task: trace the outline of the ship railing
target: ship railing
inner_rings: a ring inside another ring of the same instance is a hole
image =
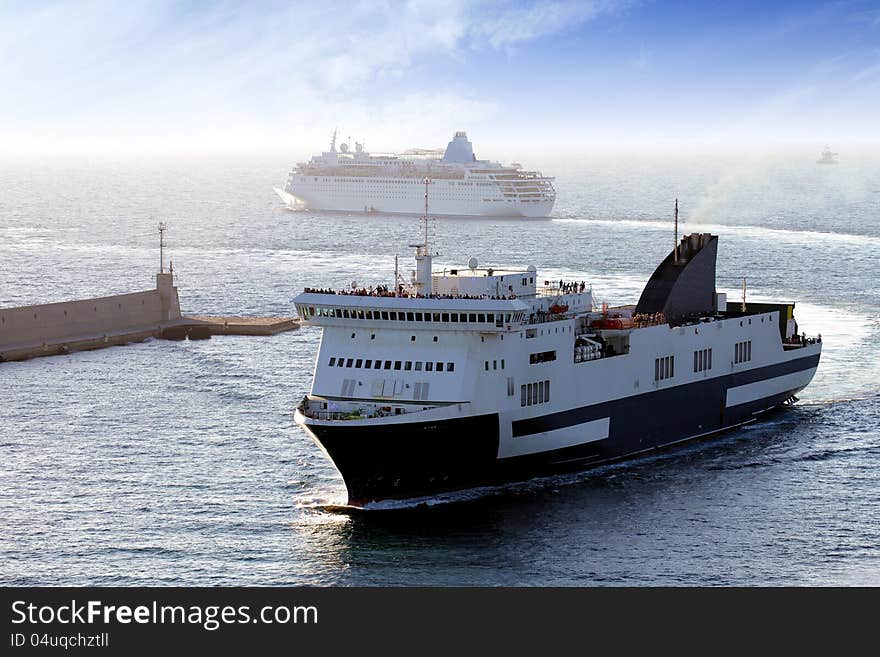
[[[536,291],[538,297],[553,297],[568,294],[592,293],[592,284],[582,281],[563,281],[559,282],[553,281],[547,281],[544,286],[537,286]]]
[[[465,179],[464,173],[413,170],[403,167],[397,170],[385,172],[381,171],[377,165],[349,165],[351,169],[339,170],[342,168],[318,168],[310,167],[297,171],[296,175],[315,176],[340,177],[375,178],[410,178],[422,181],[426,176],[430,179],[457,180]]]
[[[518,299],[516,295],[499,296],[493,295],[480,295],[442,294],[420,295],[407,290],[397,295],[392,291],[383,286],[379,289],[364,288],[352,290],[343,289],[337,290],[330,288],[304,288],[304,293],[320,294],[357,297],[369,297],[421,299],[442,300],[475,300],[508,301]]]
[[[570,318],[570,313],[551,313],[544,311],[537,311],[527,317],[523,323],[527,325],[534,325],[547,323],[564,320]],[[534,336],[528,335],[526,337],[532,337]]]
[[[633,328],[643,328],[668,324],[664,314],[663,313],[645,314],[636,314],[631,315]]]
[[[783,339],[783,346],[785,350],[789,350],[803,348],[811,345],[823,343],[821,334],[814,336],[808,336],[804,333],[798,335],[794,335]]]
[[[303,411],[305,416],[311,419],[334,421],[373,419],[392,416],[394,413],[381,411],[367,412],[345,411],[313,410]]]
[[[434,406],[408,407],[400,404],[402,400],[380,400],[372,403],[332,402],[333,408],[320,408],[321,404],[329,404],[318,400],[305,400],[298,406],[301,413],[311,419],[330,421],[347,421],[383,418],[409,414],[423,411]],[[347,405],[347,408],[339,408],[343,405]]]

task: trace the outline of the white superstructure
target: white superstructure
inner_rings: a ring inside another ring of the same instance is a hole
[[[276,190],[288,206],[332,211],[419,214],[423,210],[424,179],[429,179],[432,215],[547,217],[555,202],[553,179],[535,171],[526,171],[518,164],[503,165],[497,162],[477,159],[465,132],[456,132],[445,151],[414,149],[401,154],[370,154],[356,141],[353,153],[346,142],[337,147],[335,131],[328,150],[293,169],[283,190]]]

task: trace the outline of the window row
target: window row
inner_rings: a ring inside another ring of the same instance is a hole
[[[752,341],[743,341],[735,344],[735,363],[747,362],[751,360],[751,349]]]
[[[492,369],[495,370],[499,369],[499,362],[497,359],[492,361]],[[486,360],[484,364],[485,371],[489,371],[490,367],[490,361]],[[505,369],[505,360],[501,358],[500,363],[500,369]]]
[[[525,384],[521,385],[521,406],[533,405],[535,404],[546,403],[550,401],[550,380],[545,380],[537,382]]]
[[[674,376],[674,355],[671,355],[655,359],[655,363],[654,380],[657,381],[668,379]]]
[[[529,359],[530,364],[535,364],[554,361],[556,360],[556,353],[555,349],[550,351],[547,351],[535,353],[530,354]]]
[[[712,349],[710,348],[694,351],[694,364],[693,362],[694,372],[701,372],[712,368]]]
[[[329,367],[341,367],[380,370],[444,372],[453,372],[455,368],[455,363],[438,361],[434,362],[410,361],[354,358],[336,357],[329,357]]]
[[[335,177],[331,178],[323,177],[316,177],[312,176],[315,182],[321,181],[324,182],[361,182],[385,185],[392,184],[424,186],[424,181],[420,179],[403,180],[399,179],[386,179],[366,177],[346,178]],[[454,182],[450,181],[447,185],[491,187],[496,187],[498,183],[492,182]],[[306,176],[300,176],[300,182],[306,182]]]
[[[440,312],[395,311],[368,309],[356,309],[306,306],[302,305],[297,308],[301,317],[306,320],[316,317],[367,320],[457,323],[509,323],[522,321],[525,312],[505,313],[462,313]]]
[[[408,184],[416,184],[424,187],[424,181],[416,179],[411,180],[401,179],[382,179],[362,177],[356,177],[350,178],[333,176],[332,178],[321,177],[320,181],[324,182],[339,183],[373,183],[386,185],[389,184],[401,185]],[[301,177],[300,180],[304,182],[306,177]],[[314,181],[319,181],[318,177],[314,177]]]

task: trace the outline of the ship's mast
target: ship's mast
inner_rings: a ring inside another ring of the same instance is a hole
[[[675,201],[674,220],[675,225],[674,234],[674,264],[678,264],[678,250],[679,246],[678,239],[678,200],[676,197]]]
[[[330,148],[330,152],[335,152],[335,147],[337,135],[337,128],[334,128],[333,135],[332,133]]]
[[[424,179],[425,187],[425,192],[424,196],[425,202],[425,208],[423,220],[424,222],[424,246],[425,254],[428,255],[428,196],[429,190],[428,186],[430,181],[427,177]]]
[[[414,282],[416,293],[425,296],[430,296],[432,289],[432,256],[429,251],[429,235],[428,224],[429,220],[428,211],[429,197],[428,199],[430,179],[426,177],[424,180],[425,186],[425,211],[422,220],[424,223],[424,236],[422,244],[412,244],[410,246],[416,249],[416,270]]]

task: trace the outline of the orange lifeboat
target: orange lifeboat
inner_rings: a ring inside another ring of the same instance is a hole
[[[605,318],[597,320],[592,323],[592,327],[595,329],[600,329],[619,330],[633,328],[634,322],[631,318],[625,317],[619,317],[615,318]]]
[[[568,309],[568,305],[555,303],[549,306],[549,312],[553,314],[558,314],[566,312]]]

